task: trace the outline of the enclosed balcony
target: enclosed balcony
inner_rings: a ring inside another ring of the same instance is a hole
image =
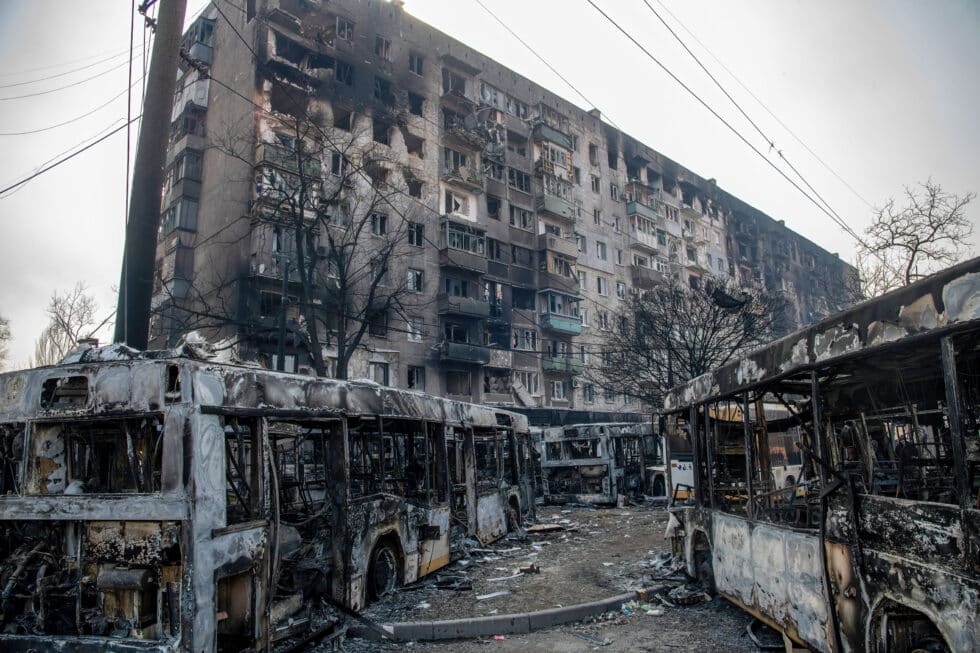
[[[469,297],[454,296],[443,293],[437,296],[437,303],[439,315],[457,315],[476,318],[487,318],[490,314],[490,304],[485,301]]]
[[[481,365],[485,365],[489,363],[491,359],[491,348],[470,343],[450,342],[442,342],[439,352],[440,360]]]
[[[546,356],[542,361],[542,371],[547,372],[578,375],[582,373],[584,367],[584,363],[581,359],[570,357],[555,356],[555,357]]]
[[[662,248],[658,241],[656,234],[641,231],[635,228],[631,228],[630,233],[631,239],[630,246],[640,250],[647,251],[657,255]]]
[[[631,265],[630,268],[632,284],[635,288],[644,289],[650,289],[664,283],[664,274],[658,270],[638,265]]]
[[[487,259],[485,255],[463,250],[448,247],[444,247],[439,250],[439,262],[440,266],[464,270],[481,274],[485,274],[488,269]]]
[[[652,221],[656,221],[662,217],[662,215],[657,208],[649,206],[637,200],[627,202],[627,215],[639,215]]]
[[[572,141],[571,137],[563,133],[543,122],[538,122],[534,127],[533,135],[535,140],[547,140],[567,150],[572,150]]]
[[[552,234],[547,233],[538,235],[537,242],[539,251],[550,251],[570,259],[575,259],[578,255],[578,246],[575,240],[571,238],[567,238]]]
[[[570,295],[577,296],[580,292],[580,286],[577,278],[543,270],[537,272],[537,285],[540,290],[551,289],[556,290]]]
[[[539,193],[536,198],[535,203],[535,209],[539,212],[546,213],[557,218],[569,221],[574,223],[577,217],[577,209],[571,202],[555,196],[543,193]]]
[[[540,322],[541,328],[569,335],[579,335],[582,330],[581,318],[577,316],[572,316],[546,312],[540,314]]]

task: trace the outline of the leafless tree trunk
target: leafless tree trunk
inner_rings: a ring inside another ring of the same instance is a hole
[[[660,405],[668,389],[709,371],[766,342],[773,337],[785,312],[785,300],[779,295],[745,291],[732,284],[717,282],[697,289],[671,285],[665,285],[630,296],[623,309],[618,312],[599,342],[599,360],[589,373],[589,380],[655,406]]]
[[[338,129],[324,125],[322,117],[316,113],[274,114],[266,122],[274,129],[273,142],[260,142],[258,155],[251,135],[233,133],[214,139],[214,147],[223,154],[255,166],[256,195],[252,212],[253,232],[263,228],[274,234],[274,256],[279,274],[288,276],[288,287],[298,294],[295,308],[315,375],[347,378],[351,357],[364,346],[370,329],[387,330],[389,320],[406,321],[418,294],[407,284],[408,225],[418,219],[416,204],[407,194],[398,164],[385,155],[385,149],[371,143],[372,134],[357,128],[358,118],[352,115],[350,132],[340,134]],[[194,301],[182,302],[194,308],[183,314],[211,327],[237,322],[232,311],[222,311],[217,295],[196,285]],[[336,349],[335,365],[329,365],[324,356],[324,348]],[[249,316],[237,315],[240,322]]]
[[[54,293],[46,310],[49,317],[49,322],[35,342],[35,352],[30,363],[30,367],[55,364],[74,349],[79,340],[90,337],[108,321],[104,320],[100,325],[96,323],[97,304],[93,297],[86,291],[86,287],[82,282],[78,282],[73,289],[62,294]]]
[[[977,195],[972,192],[961,196],[945,192],[941,186],[930,179],[916,187],[905,187],[905,206],[898,206],[893,198],[877,209],[873,223],[865,230],[865,245],[859,248],[856,262],[860,272],[866,296],[873,297],[913,282],[939,269],[953,264],[969,253],[968,242],[973,233],[973,224],[966,214],[966,207]]]

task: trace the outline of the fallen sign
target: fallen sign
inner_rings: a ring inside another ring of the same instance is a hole
[[[538,524],[530,526],[525,530],[529,533],[537,533],[561,531],[565,530],[565,526],[558,524]]]

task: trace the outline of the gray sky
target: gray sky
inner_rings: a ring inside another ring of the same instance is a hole
[[[980,3],[970,1],[804,2],[781,0],[691,1],[649,0],[792,162],[854,230],[863,231],[872,217],[869,206],[901,194],[903,185],[932,178],[954,193],[980,190],[980,23]],[[777,219],[846,260],[853,260],[854,242],[656,66],[584,0],[483,0],[491,9],[590,100],[583,100],[472,0],[406,0],[405,10],[586,109],[596,105],[612,123]],[[0,313],[12,321],[11,365],[24,365],[46,320],[44,309],[52,293],[85,281],[106,314],[114,308],[125,219],[126,138],[124,130],[0,200]],[[74,4],[55,0],[5,0],[0,3],[0,133],[46,128],[92,111],[126,89],[130,20],[127,2],[100,0]],[[763,152],[770,148],[697,67],[641,0],[594,0]],[[0,188],[10,185],[83,141],[122,123],[127,112],[125,94],[89,116],[43,133],[0,137]],[[812,156],[704,50],[705,46],[865,200],[861,199]],[[4,99],[60,87],[109,70],[117,68],[74,87],[35,97]],[[92,64],[90,68],[36,83],[11,86]],[[980,200],[968,208],[974,224],[980,221]],[[205,2],[188,0],[188,16],[195,15]],[[142,51],[142,27],[137,23],[136,51]]]

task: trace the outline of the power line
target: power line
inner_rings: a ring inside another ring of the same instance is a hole
[[[1,190],[0,191],[0,199],[2,199],[3,195],[8,192],[57,167],[101,142],[128,126],[129,122],[115,129],[109,133],[79,150],[71,154],[17,182]],[[137,120],[142,116],[138,116],[132,120]]]
[[[0,73],[0,77],[7,77],[24,74],[30,72],[36,72],[64,66],[71,65],[97,57],[102,57],[107,53],[103,52],[82,57],[69,61],[32,68]],[[125,54],[128,50],[124,49],[108,57],[107,60]]]
[[[131,87],[129,87],[111,98],[106,102],[85,113],[60,123],[46,127],[33,130],[18,132],[0,132],[0,137],[7,136],[17,136],[35,134],[47,131],[71,124],[91,115],[104,108],[127,93]],[[142,80],[137,80],[137,83]]]
[[[38,92],[15,96],[0,98],[0,101],[5,101],[23,99],[45,95],[78,86],[84,83],[108,74],[126,65],[127,61],[121,63],[94,75],[63,86]]]
[[[652,12],[675,39],[722,92],[770,146],[770,153],[774,148],[777,154],[793,171],[808,188],[838,219],[838,224],[846,222],[784,155],[781,149],[777,148],[773,139],[767,135],[704,64],[647,0],[642,0],[648,9]],[[850,233],[854,235],[852,229]]]
[[[624,28],[591,0],[586,1],[648,57],[722,123],[746,145],[761,158],[781,176],[802,194],[821,211],[864,246],[863,240],[845,223],[840,222],[837,217],[823,206],[769,159],[732,125],[658,59]]]
[[[125,54],[125,51],[89,64],[71,70],[35,79],[4,85],[0,85],[0,89],[11,88],[32,84],[57,78],[87,69],[116,58]]]
[[[590,100],[573,84],[523,39],[517,34],[502,20],[490,9],[486,6],[482,0],[473,0],[480,6],[504,28],[509,33],[517,40],[539,60],[552,72],[585,101],[587,105],[597,108],[599,106]],[[608,120],[615,128],[620,129],[612,119],[607,117]]]
[[[660,0],[656,0],[663,10],[690,36],[694,39],[715,62],[719,64],[738,85],[744,90],[788,133],[810,154],[858,198],[870,208],[874,209],[874,205],[857,192],[852,186],[815,152],[784,122],[745,84],[741,80],[720,58],[715,55],[709,47],[705,44]]]

